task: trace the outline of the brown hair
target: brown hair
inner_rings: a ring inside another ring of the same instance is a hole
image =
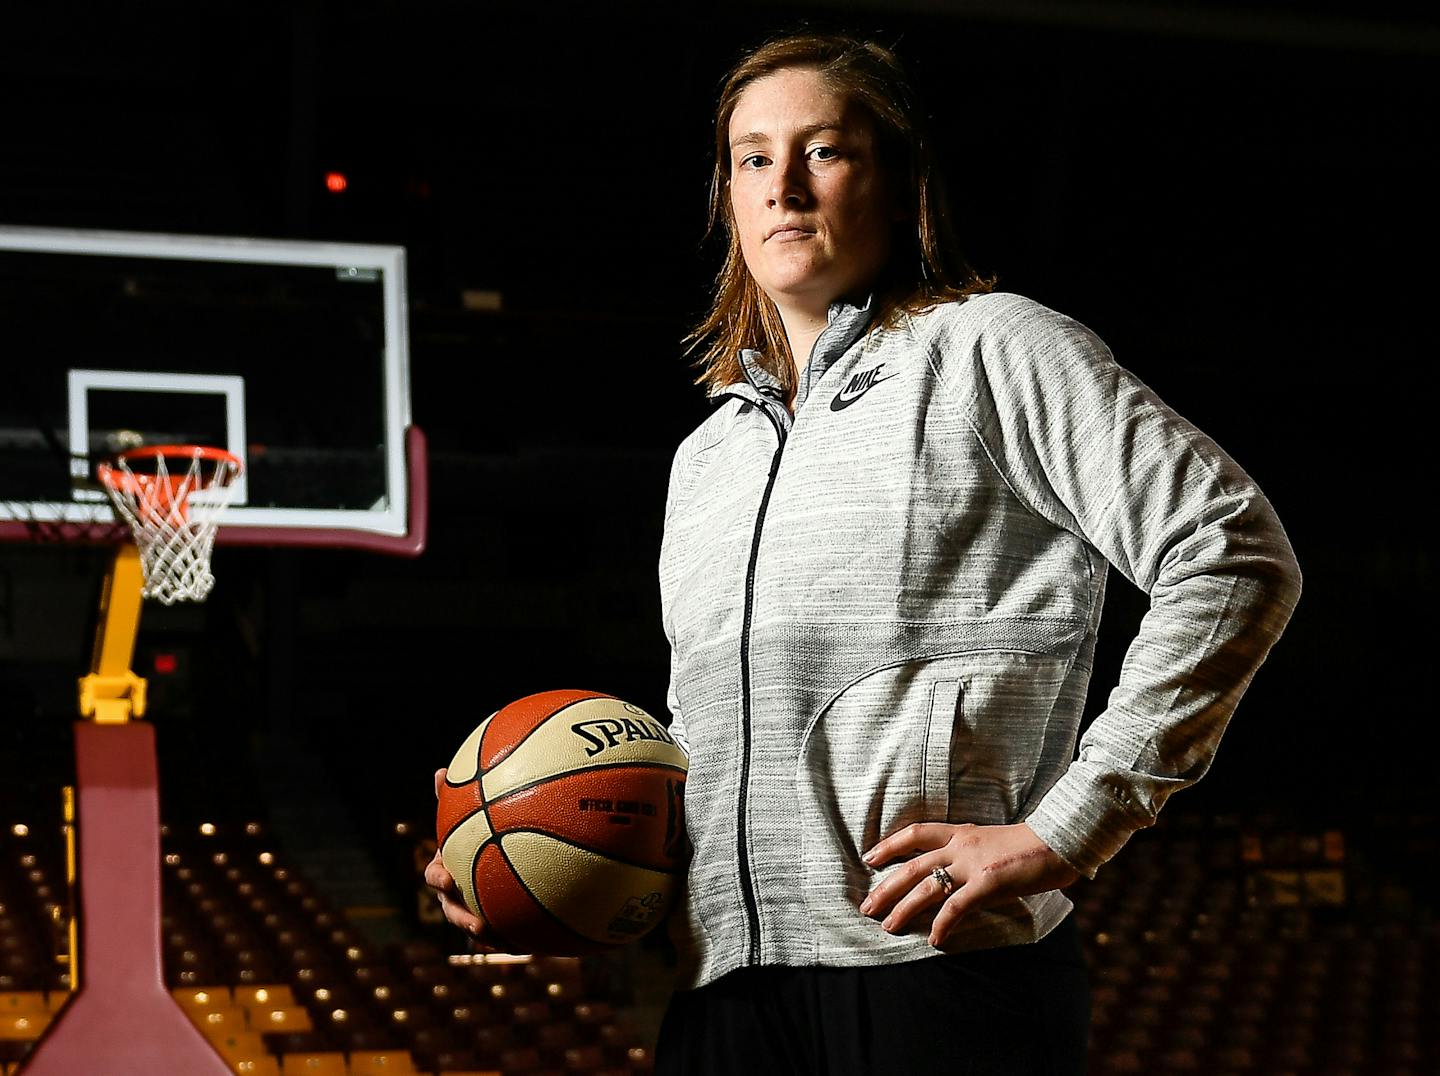
[[[773,39],[747,54],[724,80],[716,113],[716,156],[711,187],[708,237],[723,227],[728,245],[709,311],[687,339],[687,354],[700,350],[698,382],[713,392],[744,379],[737,354],[742,347],[760,351],[762,365],[781,382],[791,399],[795,391],[795,369],[778,309],[753,279],[745,265],[729,199],[730,161],[727,129],[742,92],[753,82],[786,68],[815,68],[833,89],[866,111],[875,125],[879,162],[889,188],[901,199],[905,211],[892,239],[890,257],[876,285],[874,325],[892,327],[902,316],[994,287],[994,278],[980,278],[961,258],[950,230],[943,187],[922,112],[900,62],[889,48],[841,35],[804,34]]]

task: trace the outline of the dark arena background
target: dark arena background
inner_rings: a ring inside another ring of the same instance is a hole
[[[1433,4],[1166,0],[921,0],[880,4],[309,3],[9,4],[0,15],[0,225],[397,245],[407,256],[412,417],[429,437],[429,541],[418,558],[325,548],[218,547],[215,591],[204,604],[146,605],[133,668],[147,680],[159,758],[163,976],[184,1009],[236,1073],[647,1072],[672,960],[662,933],[603,958],[485,961],[442,921],[419,876],[434,847],[433,775],[480,719],[512,699],[555,687],[603,690],[664,716],[667,663],[655,570],[671,452],[707,411],[681,340],[702,311],[721,250],[704,239],[713,109],[721,76],[743,47],[799,26],[860,31],[897,46],[930,103],[966,256],[980,271],[1091,326],[1133,372],[1240,461],[1272,500],[1298,553],[1306,587],[1294,620],[1240,704],[1211,771],[1073,896],[1093,974],[1093,1073],[1417,1074],[1440,1071],[1440,936],[1429,872],[1436,860],[1435,561],[1435,117],[1440,114],[1440,19]],[[74,786],[75,681],[86,669],[110,547],[20,541],[0,549],[0,1073],[20,1072],[73,986],[62,789]],[[1113,571],[1087,715],[1102,708],[1146,605],[1144,596]],[[317,427],[353,403],[343,369],[318,384],[293,371]],[[5,386],[53,361],[34,337],[0,340]]]

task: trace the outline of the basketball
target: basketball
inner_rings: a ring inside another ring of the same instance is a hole
[[[468,906],[488,923],[500,947],[515,953],[581,955],[633,941],[663,920],[680,880],[687,855],[682,808],[688,761],[663,724],[638,707],[599,692],[556,689],[518,699],[486,719],[465,740],[450,763],[437,806],[437,839],[445,867],[454,878]]]

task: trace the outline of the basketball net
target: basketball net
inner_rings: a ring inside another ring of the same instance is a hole
[[[117,454],[114,464],[100,463],[96,475],[107,490],[118,514],[128,523],[139,549],[144,582],[142,594],[168,605],[184,600],[203,601],[215,583],[209,566],[218,520],[230,500],[232,482],[242,473],[241,460],[224,450],[195,445],[167,445],[135,448]]]

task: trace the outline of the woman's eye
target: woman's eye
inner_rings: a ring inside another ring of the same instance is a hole
[[[752,154],[742,159],[740,163],[740,168],[745,169],[755,169],[769,163],[768,159],[759,154]]]
[[[817,160],[831,160],[836,159],[839,155],[838,150],[830,146],[817,146],[811,149],[810,153],[813,158]]]

